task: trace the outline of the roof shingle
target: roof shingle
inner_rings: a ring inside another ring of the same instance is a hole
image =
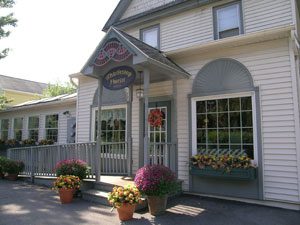
[[[47,88],[48,85],[44,83],[37,82],[23,79],[11,77],[3,75],[0,75],[0,89],[6,89],[20,91],[25,92],[38,94],[42,94],[44,89]]]

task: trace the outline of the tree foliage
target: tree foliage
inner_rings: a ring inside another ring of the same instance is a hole
[[[9,32],[8,27],[12,27],[11,26],[15,27],[17,22],[17,20],[13,17],[13,13],[11,13],[5,16],[0,16],[0,40],[3,38],[8,37],[10,34],[10,30]],[[12,8],[15,3],[14,0],[0,0],[0,9],[3,8]],[[6,48],[2,50],[0,50],[0,59],[1,59],[7,56],[9,50],[10,49]]]
[[[76,87],[69,82],[62,83],[58,82],[54,83],[56,84],[51,84],[49,83],[47,88],[43,91],[43,96],[46,97],[53,97],[64,94],[71,94],[76,92]]]
[[[8,103],[12,102],[12,100],[8,99],[6,96],[2,95],[0,95],[0,110],[2,110],[6,108]]]

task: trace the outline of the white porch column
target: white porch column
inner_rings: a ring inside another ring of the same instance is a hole
[[[102,126],[101,120],[101,116],[102,98],[103,88],[102,77],[99,77],[98,82],[98,87],[99,91],[98,98],[98,109],[97,122],[98,120],[97,127],[97,137],[96,154],[95,152],[96,160],[96,182],[98,182],[100,181],[101,171],[101,137],[102,129],[101,124]]]
[[[128,88],[128,92],[127,109],[127,119],[126,123],[127,129],[127,167],[128,165],[127,170],[128,176],[131,177],[132,175],[132,109],[133,91],[133,87],[131,84]]]
[[[149,151],[148,144],[149,146],[148,129],[148,112],[149,98],[149,94],[150,76],[150,72],[147,68],[143,71],[144,79],[144,118],[145,118],[144,123],[144,165],[150,164],[149,163]]]

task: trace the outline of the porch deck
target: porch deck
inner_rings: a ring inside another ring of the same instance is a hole
[[[132,185],[134,184],[134,180],[132,177],[122,176],[101,176],[100,178],[100,182],[97,182],[100,184],[104,184],[114,186],[123,186],[128,184]],[[51,184],[56,178],[57,177],[50,176],[35,176],[35,180],[42,180],[46,181],[47,179]],[[96,180],[94,179],[84,179],[84,183],[96,183]],[[26,175],[20,175],[18,176],[22,179],[30,178],[30,176]],[[47,182],[43,183],[48,187]]]

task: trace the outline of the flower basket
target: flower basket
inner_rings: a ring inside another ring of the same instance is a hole
[[[74,189],[71,189],[59,188],[58,191],[60,198],[61,203],[63,204],[67,204],[72,202],[73,201],[73,197]]]
[[[112,191],[108,195],[108,199],[109,203],[113,206],[112,210],[117,207],[118,214],[121,221],[124,221],[132,219],[135,210],[136,204],[138,204],[141,198],[140,192],[139,191],[136,186],[132,185],[127,185],[123,187],[114,187]]]
[[[133,217],[134,212],[135,210],[136,204],[122,204],[118,209],[117,207],[118,215],[120,220],[123,221],[131,220]]]
[[[257,173],[257,168],[249,168],[245,169],[239,168],[234,168],[229,171],[229,172],[224,169],[215,169],[211,167],[206,167],[202,169],[198,167],[192,166],[190,170],[190,174],[193,175],[206,177],[210,177],[226,179],[231,180],[252,180],[256,179]]]
[[[134,181],[141,193],[147,196],[148,204],[149,209],[151,214],[155,216],[163,214],[165,212],[166,208],[167,199],[169,194],[174,193],[178,190],[178,186],[175,174],[169,168],[162,165],[146,165],[138,170]]]
[[[159,127],[163,125],[164,113],[159,109],[154,109],[150,110],[150,111],[148,115],[148,123],[151,125],[149,126],[155,127],[153,128]]]
[[[73,195],[75,190],[80,188],[80,181],[79,177],[71,175],[68,175],[64,176],[62,175],[58,177],[54,183],[54,189],[58,190],[59,196],[60,196],[60,200],[62,204],[71,203],[73,199]]]

